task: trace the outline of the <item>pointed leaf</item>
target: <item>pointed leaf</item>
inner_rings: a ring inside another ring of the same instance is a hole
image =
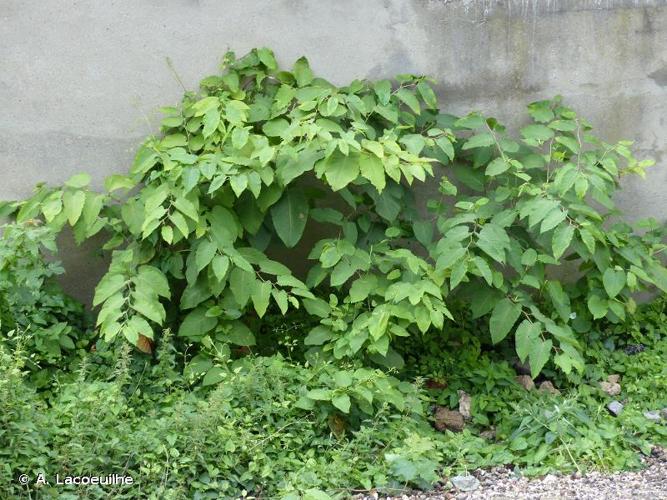
[[[521,314],[522,308],[519,304],[513,302],[507,298],[504,298],[497,303],[494,308],[490,318],[490,330],[493,343],[496,344],[503,340],[507,335]]]
[[[308,203],[302,189],[289,189],[283,196],[271,209],[271,215],[273,224],[279,237],[288,248],[292,248],[298,243],[301,238],[307,222],[309,208]]]

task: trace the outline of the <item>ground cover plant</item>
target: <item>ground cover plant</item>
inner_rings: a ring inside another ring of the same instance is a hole
[[[227,53],[221,75],[203,79],[199,92],[186,92],[180,106],[165,108],[160,134],[143,142],[128,173],[108,176],[103,193],[89,189],[90,176],[80,173],[58,187],[39,185],[31,199],[3,203],[1,213],[11,219],[0,241],[0,310],[3,357],[3,480],[17,495],[30,490],[12,480],[20,471],[134,472],[138,485],[113,492],[118,498],[251,496],[297,498],[345,496],[352,490],[429,488],[449,474],[476,467],[513,464],[525,473],[639,466],[639,454],[665,442],[665,423],[646,419],[642,412],[664,408],[665,358],[665,305],[664,228],[657,220],[623,223],[612,199],[623,175],[642,174],[653,162],[636,160],[627,141],[609,145],[591,134],[591,126],[557,99],[529,104],[527,124],[516,139],[497,120],[474,113],[460,117],[441,112],[428,78],[414,75],[337,87],[314,75],[303,57],[288,72],[279,69],[269,49],[256,49],[239,59]],[[112,263],[95,290],[93,320],[56,286],[55,237],[68,226],[78,243],[101,233]],[[627,411],[617,417],[609,415],[599,383],[612,373],[622,374]],[[436,431],[438,408],[455,408],[471,395],[471,409],[463,432]],[[527,391],[517,383],[517,365],[532,379],[554,383],[563,394]],[[644,307],[636,303],[637,292],[652,292],[655,300]],[[620,350],[628,344],[644,346],[638,355]],[[87,487],[85,494],[93,498],[106,493]]]

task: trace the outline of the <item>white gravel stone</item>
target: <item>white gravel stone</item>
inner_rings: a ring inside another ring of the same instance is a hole
[[[479,482],[479,486],[475,491],[465,492],[452,488],[451,490],[443,489],[427,492],[414,492],[408,495],[403,492],[388,496],[379,496],[387,500],[401,499],[418,500],[484,500],[488,499],[535,500],[569,499],[586,500],[667,500],[667,454],[665,450],[657,449],[656,457],[650,457],[645,460],[647,467],[638,471],[625,471],[609,474],[599,472],[565,475],[549,474],[541,478],[529,478],[517,476],[510,468],[502,467],[486,470],[480,470],[472,472]],[[369,500],[374,497],[367,495],[357,495],[355,500]]]

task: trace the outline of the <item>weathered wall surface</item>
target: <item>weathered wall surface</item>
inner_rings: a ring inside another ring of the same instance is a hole
[[[107,173],[125,171],[141,138],[157,129],[157,107],[178,102],[183,90],[165,61],[169,57],[186,88],[194,90],[200,77],[215,72],[223,52],[230,48],[241,54],[255,46],[271,46],[284,66],[305,53],[316,72],[338,84],[359,77],[385,77],[400,72],[427,73],[438,79],[441,102],[454,113],[479,109],[513,125],[524,120],[523,106],[530,101],[560,94],[594,124],[602,136],[610,140],[634,138],[641,153],[658,161],[646,182],[630,179],[617,199],[632,219],[652,215],[664,220],[667,216],[667,43],[667,0],[167,0],[3,0],[0,6],[0,175],[0,200],[27,195],[36,181],[59,182],[80,171],[91,171],[98,186]],[[84,297],[97,273],[88,270],[87,249],[67,252],[66,265],[77,277],[69,288]]]

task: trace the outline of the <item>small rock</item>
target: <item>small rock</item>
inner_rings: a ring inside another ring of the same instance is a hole
[[[625,406],[618,401],[615,400],[613,401],[607,405],[607,409],[615,416],[618,416],[622,411],[624,407]]]
[[[471,417],[471,398],[469,394],[462,390],[458,390],[459,402],[459,412],[465,420],[469,420]]]
[[[561,395],[560,391],[553,386],[552,382],[548,381],[545,381],[540,384],[539,389],[540,392],[547,392],[553,395]]]
[[[525,389],[529,391],[535,388],[535,385],[533,380],[532,379],[529,375],[518,375],[520,376],[516,376],[516,381]]]
[[[464,429],[465,424],[463,416],[460,412],[447,409],[448,408],[437,406],[435,412],[435,428],[440,431],[450,430],[455,432],[459,432]]]
[[[496,433],[495,428],[492,427],[488,429],[481,432],[480,432],[479,436],[485,439],[491,440],[495,439],[496,435]]]
[[[645,411],[643,414],[645,418],[646,418],[651,421],[655,422],[659,422],[661,421],[661,417],[660,412],[656,411]]]
[[[664,409],[660,410],[660,414],[663,419],[667,420],[667,408],[662,408]]]
[[[607,382],[611,383],[612,384],[618,384],[620,380],[620,375],[616,374],[612,374],[607,377]]]
[[[476,490],[480,486],[480,482],[473,476],[467,475],[469,476],[455,476],[450,479],[453,485],[460,491],[467,492]]]
[[[599,385],[602,390],[607,394],[611,396],[615,396],[621,393],[621,388],[620,384],[616,383],[612,383],[607,381],[602,381]]]

